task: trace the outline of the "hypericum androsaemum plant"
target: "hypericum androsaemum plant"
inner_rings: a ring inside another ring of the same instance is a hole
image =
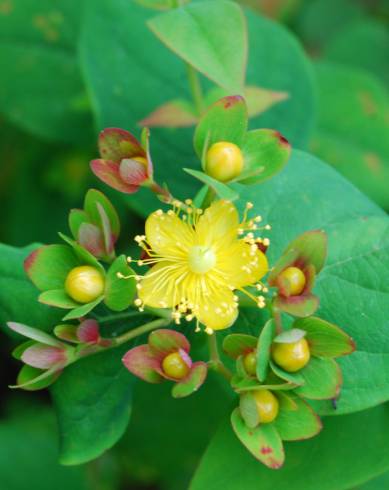
[[[210,368],[226,379],[237,396],[237,405],[231,416],[232,426],[239,439],[256,458],[271,468],[279,468],[284,460],[282,441],[311,438],[321,430],[321,421],[305,399],[336,399],[341,388],[341,371],[333,358],[351,353],[354,349],[353,341],[339,328],[313,315],[320,299],[312,293],[315,277],[323,266],[327,251],[326,234],[322,231],[308,231],[295,239],[275,264],[269,264],[266,253],[270,243],[267,234],[271,229],[248,201],[243,208],[233,202],[240,191],[227,185],[233,181],[249,185],[270,177],[286,163],[291,147],[279,133],[269,130],[247,131],[247,112],[244,98],[232,95],[215,103],[200,120],[195,132],[194,146],[202,162],[204,172],[186,170],[206,185],[200,193],[181,201],[153,179],[147,131],[143,130],[142,145],[127,130],[108,128],[101,133],[99,143],[102,159],[91,162],[92,169],[103,182],[124,193],[135,192],[142,185],[154,192],[168,208],[153,211],[146,220],[144,234],[133,237],[140,249],[137,257],[115,256],[114,245],[119,234],[120,224],[113,206],[102,193],[92,190],[86,194],[84,210],[72,210],[68,224],[76,241],[60,234],[67,244],[43,246],[32,252],[25,262],[26,273],[42,292],[38,300],[56,307],[70,309],[64,320],[78,319],[79,325],[63,324],[53,328],[56,338],[24,325],[9,323],[10,328],[32,339],[16,349],[15,356],[25,364],[18,378],[18,386],[27,389],[43,388],[54,382],[66,366],[95,353],[114,348],[149,331],[148,343],[131,348],[123,357],[123,363],[131,373],[149,383],[172,382],[172,397],[185,397],[200,389]],[[102,337],[92,312],[102,302],[113,312],[130,311],[153,319],[116,337]],[[231,334],[224,339],[223,348],[226,355],[236,360],[235,368],[230,370],[219,352],[218,330],[233,330],[242,302],[264,311],[269,318],[265,324],[253,325],[258,335]],[[186,322],[199,334],[208,336],[210,357],[190,351],[190,343],[181,331]],[[297,318],[291,327],[284,326],[283,317],[286,313]],[[170,329],[156,330],[170,325]]]

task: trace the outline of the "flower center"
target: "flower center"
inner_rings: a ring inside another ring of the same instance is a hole
[[[196,273],[203,274],[207,272],[212,268],[213,268],[216,262],[216,256],[213,250],[206,246],[193,246],[189,252],[189,267],[191,271]]]

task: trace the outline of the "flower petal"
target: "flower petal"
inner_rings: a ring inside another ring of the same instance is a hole
[[[39,369],[49,369],[55,366],[61,366],[65,365],[67,360],[66,351],[62,348],[55,347],[37,343],[26,349],[21,356],[21,360],[26,364]]]
[[[148,341],[149,348],[155,358],[161,360],[165,357],[170,353],[178,351],[181,349],[185,352],[188,353],[190,349],[190,345],[188,341],[184,335],[180,333],[170,329],[161,329],[153,331],[149,336]]]
[[[98,343],[100,339],[99,325],[97,321],[93,319],[88,319],[81,322],[77,329],[77,336],[78,340],[84,343]]]
[[[144,156],[144,152],[138,140],[129,132],[118,128],[107,128],[100,132],[98,144],[101,157],[104,159],[110,160],[117,162],[124,158],[130,158],[133,156]]]
[[[165,261],[161,261],[150,269],[139,284],[138,296],[148,306],[159,308],[170,308],[175,306],[179,303],[183,296],[182,282],[180,280],[185,271],[181,265],[171,262]]]
[[[140,185],[148,178],[147,167],[146,165],[135,160],[126,158],[122,160],[119,166],[119,173],[122,180],[127,184],[138,186]]]
[[[194,312],[199,321],[207,327],[213,330],[219,330],[227,328],[231,326],[237,318],[238,312],[237,304],[234,300],[234,295],[232,291],[226,287],[222,287],[218,284],[207,281],[207,285],[202,289],[201,278],[198,278],[199,283],[197,288],[192,288],[191,293],[194,296],[188,298],[195,306]]]
[[[90,223],[83,222],[80,226],[78,232],[77,240],[80,245],[86,249],[96,257],[101,257],[105,253],[104,247],[104,243],[102,233],[100,229],[96,226]]]
[[[163,381],[163,378],[159,375],[157,371],[159,368],[159,362],[152,353],[148,345],[140,345],[128,351],[124,356],[122,360],[125,366],[131,373],[149,383],[159,383]]]
[[[121,179],[119,171],[119,164],[114,162],[110,160],[97,159],[92,161],[91,161],[90,165],[93,172],[98,178],[109,186],[121,192],[130,194],[135,192],[138,190],[138,186],[131,185],[127,184]]]
[[[236,208],[230,201],[220,200],[212,203],[210,207],[205,210],[204,214],[200,216],[199,220],[196,226],[196,244],[205,246],[207,245],[213,248],[216,253],[232,243],[236,238],[239,225],[239,216]]]
[[[162,255],[169,259],[168,257],[183,258],[187,257],[187,253],[191,245],[194,245],[194,234],[193,230],[188,224],[184,222],[173,213],[164,213],[159,210],[150,215],[146,221],[145,229],[146,233],[147,241],[154,252]]]
[[[224,248],[217,256],[217,260],[216,267],[227,284],[235,288],[241,287],[256,283],[267,273],[269,268],[267,259],[264,253],[255,247],[255,250],[251,250],[251,246],[242,240],[234,242],[231,246]]]

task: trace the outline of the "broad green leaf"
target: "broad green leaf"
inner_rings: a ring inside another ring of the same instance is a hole
[[[237,407],[231,415],[231,422],[236,435],[240,440],[240,441],[254,457],[270,468],[277,469],[281,467],[284,461],[284,452],[281,439],[274,425],[272,424],[261,424],[255,428],[248,428],[241,416]]]
[[[128,423],[131,405],[132,378],[120,360],[128,346],[100,353],[83,359],[68,367],[51,389],[54,404],[57,414],[61,439],[60,450],[60,463],[67,465],[71,465],[84,463],[99,456],[117,442],[122,435]]]
[[[270,350],[271,346],[275,333],[275,325],[273,320],[269,320],[264,326],[262,330],[258,340],[257,353],[257,376],[260,381],[264,381],[267,376],[269,368]]]
[[[314,292],[320,297],[320,308],[317,315],[325,320],[342,326],[345,332],[355,340],[356,352],[339,360],[343,375],[342,391],[335,411],[327,402],[321,409],[326,413],[339,414],[362,410],[389,399],[389,310],[387,278],[387,265],[389,261],[389,235],[388,218],[384,212],[332,169],[310,155],[295,151],[285,170],[276,178],[261,185],[259,193],[256,186],[246,188],[244,201],[249,200],[255,204],[254,211],[264,216],[264,221],[272,224],[271,243],[267,253],[270,265],[274,264],[290,241],[303,232],[317,228],[324,229],[328,236],[328,258],[322,270],[318,276]]]
[[[246,134],[242,147],[244,162],[244,168],[241,175],[236,179],[245,184],[252,184],[264,181],[272,177],[281,170],[287,163],[291,149],[288,142],[278,131],[266,129],[260,129],[251,131]]]
[[[183,64],[174,54],[165,49],[144,24],[153,13],[128,0],[88,0],[81,44],[81,61],[97,119],[98,130],[107,127],[121,127],[133,132],[139,122],[158,107],[170,100],[190,97]],[[248,84],[288,93],[290,97],[251,121],[251,127],[273,128],[281,132],[293,146],[302,147],[306,145],[312,128],[314,112],[313,80],[310,66],[301,48],[293,36],[281,26],[252,12],[247,10],[250,44],[250,55],[247,78]],[[199,170],[199,162],[192,149],[193,129],[153,129],[151,136],[151,141],[156,180],[162,183],[168,180],[171,191],[181,200],[193,196],[199,187],[194,181],[178,170],[185,166]],[[157,200],[152,201],[147,191],[142,189],[135,196],[125,197],[126,201],[142,215],[146,215],[158,205]],[[108,32],[106,25],[115,25],[115,36]],[[137,47],[142,39],[142,51]],[[101,76],[109,70],[109,77]],[[271,57],[268,47],[272,46]],[[131,76],[127,75],[130,66]]]
[[[75,301],[68,295],[64,289],[55,289],[53,290],[45,291],[39,295],[38,300],[42,303],[59,308],[70,309],[76,308],[81,305]]]
[[[342,174],[351,181],[371,198],[383,207],[389,210],[389,194],[387,190],[387,183],[389,179],[389,140],[387,136],[389,129],[387,115],[389,108],[389,97],[387,89],[378,79],[364,71],[355,68],[345,67],[327,62],[316,63],[316,71],[318,82],[319,107],[318,124],[311,142],[312,151],[332,165]]]
[[[389,78],[389,34],[386,25],[382,22],[375,18],[369,17],[364,17],[349,24],[343,29],[325,46],[323,55],[326,59],[349,66],[365,69],[380,78],[387,85]],[[358,49],[354,48],[358,45]]]
[[[324,358],[320,359],[312,356],[309,363],[297,373],[304,379],[304,384],[294,390],[301,396],[310,399],[316,399],[314,400],[336,398],[341,389],[342,377],[340,369],[336,361],[329,358]]]
[[[74,252],[69,246],[58,244],[48,245],[40,247],[32,252],[27,258],[24,263],[24,267],[27,274],[38,289],[42,291],[60,289],[64,287],[66,278],[71,269],[79,265],[79,262]]]
[[[35,327],[47,330],[51,328],[60,318],[63,312],[55,310],[45,305],[41,304],[37,301],[38,292],[27,276],[23,268],[23,260],[38,246],[32,246],[24,248],[16,248],[0,244],[0,323],[4,332],[8,334],[12,331],[5,327],[6,321],[13,321],[21,323],[25,323]]]
[[[176,0],[136,0],[137,3],[147,8],[149,8],[157,10],[167,10],[176,7]],[[180,0],[180,4],[183,5],[191,0]]]
[[[320,419],[314,412],[308,403],[297,396],[291,394],[287,394],[296,405],[296,406],[292,408],[286,409],[285,404],[281,405],[282,406],[277,417],[274,422],[274,425],[283,441],[290,441],[307,439],[316,435],[321,430],[322,426]]]
[[[52,411],[48,409],[46,405],[35,403],[30,394],[16,399],[10,399],[8,408],[4,403],[6,417],[1,419],[0,428],[0,487],[5,490],[23,490],[27,488],[43,490],[70,490],[90,490],[89,479],[86,469],[81,467],[73,468],[65,468],[58,463],[58,453],[56,435],[56,422]]]
[[[122,311],[129,307],[132,303],[136,292],[136,282],[134,277],[127,277],[130,276],[134,276],[134,271],[129,267],[125,255],[121,255],[113,262],[108,271],[106,277],[106,281],[104,302],[112,311]],[[119,273],[125,277],[123,278],[118,277]]]
[[[351,354],[355,348],[354,342],[345,332],[335,325],[316,317],[309,317],[307,318],[295,320],[294,326],[295,328],[304,330],[307,335],[306,337],[309,343],[309,348],[312,355],[322,357],[336,357],[344,355]]]
[[[383,429],[389,422],[389,408],[387,404],[359,413],[338,417],[328,417],[323,420],[324,428],[319,435],[306,441],[293,442],[285,444],[286,457],[284,467],[277,471],[270,471],[256,461],[237,440],[228,420],[224,421],[205,453],[192,482],[189,490],[201,490],[208,488],[215,490],[256,490],[260,484],[261,490],[321,490],[350,489],[376,475],[389,469],[389,452],[386,435]]]
[[[190,169],[184,169],[185,172],[199,180],[210,187],[220,198],[230,201],[234,201],[240,197],[238,193],[227,185],[222,183],[206,174],[202,172]]]
[[[251,351],[255,349],[257,345],[257,338],[253,336],[245,334],[231,334],[224,338],[223,343],[223,351],[230,357],[234,359]]]
[[[204,167],[205,163],[205,156],[208,149],[215,143],[223,141],[233,143],[240,147],[242,146],[246,134],[248,121],[247,107],[244,99],[240,96],[229,96],[219,100],[210,106],[201,118],[195,130],[194,137],[194,148]]]
[[[1,92],[0,99],[1,112],[14,123],[31,132],[43,137],[62,141],[79,142],[91,141],[93,133],[92,118],[90,117],[89,102],[82,79],[77,58],[76,47],[79,32],[81,3],[74,0],[58,0],[55,4],[50,0],[42,0],[38,3],[33,0],[25,0],[21,2],[5,2],[0,17],[0,64],[2,68],[0,75]]]
[[[217,84],[229,90],[238,94],[242,92],[246,69],[247,53],[247,29],[244,15],[240,7],[235,3],[223,0],[200,3],[193,3],[160,15],[148,21],[148,26],[164,44],[176,54]]]

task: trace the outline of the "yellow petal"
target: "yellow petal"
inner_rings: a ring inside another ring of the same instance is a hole
[[[228,285],[234,288],[241,287],[256,283],[268,272],[268,262],[265,254],[254,246],[252,251],[250,245],[241,240],[238,240],[230,246],[225,248],[217,255],[216,270],[212,274],[218,273],[219,277],[223,279]]]
[[[189,297],[189,301],[196,305],[194,312],[200,323],[213,330],[220,330],[230,327],[234,322],[238,314],[237,306],[233,299],[234,295],[232,291],[226,287],[223,287],[211,280],[204,277],[197,276],[197,288],[191,288],[191,297]]]
[[[235,207],[230,201],[220,200],[211,204],[211,206],[205,210],[204,214],[200,217],[195,230],[196,238],[196,245],[211,246],[215,252],[230,244],[236,239],[239,222],[239,216]]]
[[[183,258],[187,255],[187,251],[193,243],[194,231],[188,224],[184,222],[174,214],[163,213],[156,211],[150,215],[146,221],[145,229],[147,241],[151,247],[153,251],[167,258]]]
[[[179,264],[167,261],[160,261],[157,265],[153,266],[141,281],[138,293],[139,298],[143,301],[145,305],[158,308],[171,308],[178,304],[182,297],[182,280],[185,276],[185,269]]]

